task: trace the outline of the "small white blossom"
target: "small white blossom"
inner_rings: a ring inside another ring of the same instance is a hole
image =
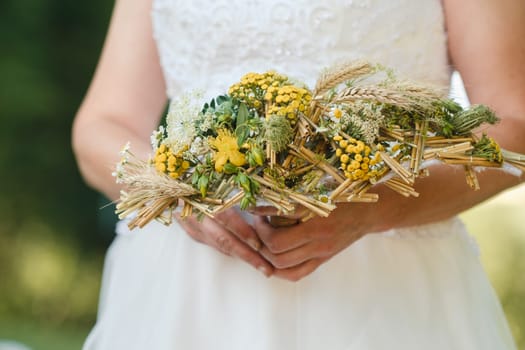
[[[202,115],[201,120],[199,127],[199,130],[203,133],[205,133],[212,128],[214,119],[214,115],[210,113],[206,113]]]
[[[318,196],[318,200],[324,203],[331,204],[332,204],[332,201],[329,196],[325,194],[322,194]]]
[[[330,121],[334,123],[339,124],[343,115],[347,114],[346,113],[340,106],[335,105],[331,107],[328,114]]]
[[[178,99],[173,100],[170,105],[167,117],[167,142],[175,153],[176,153],[191,145],[192,141],[197,136],[196,122],[201,116],[201,106],[197,103],[199,95],[196,93],[192,95],[184,95]]]
[[[156,150],[159,146],[164,137],[165,132],[165,128],[163,126],[159,126],[159,127],[157,130],[153,131],[152,136],[151,134],[150,139],[151,145],[153,150]]]
[[[351,105],[351,110],[344,112],[340,119],[341,129],[357,129],[363,141],[368,144],[372,144],[379,135],[379,130],[384,120],[381,109],[362,101],[357,101]]]
[[[123,147],[120,151],[119,153],[122,157],[126,157],[128,155],[130,148],[130,142],[128,141]]]
[[[114,172],[113,171],[111,175],[116,178],[116,183],[118,184],[122,183],[122,180],[124,176],[124,167],[122,161],[118,163],[117,163],[115,171]]]
[[[195,155],[199,155],[207,153],[210,151],[210,148],[207,142],[207,141],[200,137],[196,137],[192,143],[189,150],[189,153]]]

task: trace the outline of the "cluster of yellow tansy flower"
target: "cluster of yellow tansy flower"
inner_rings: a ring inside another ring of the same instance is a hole
[[[289,84],[287,77],[271,71],[263,73],[249,73],[242,77],[240,82],[235,84],[230,87],[229,92],[231,96],[244,102],[250,107],[254,108],[267,116],[276,115],[287,117],[293,125],[297,118],[299,112],[306,114],[312,97],[310,92],[306,89]],[[266,111],[263,109],[265,104],[269,107]]]
[[[344,172],[346,178],[354,180],[367,180],[376,176],[378,171],[373,167],[381,161],[379,153],[375,153],[375,155],[371,156],[372,149],[362,141],[352,138],[346,139],[339,135],[332,137],[337,146],[336,151],[336,155],[339,159],[340,163],[340,167]]]
[[[157,149],[153,161],[157,170],[158,171],[167,174],[174,179],[179,177],[190,167],[190,163],[182,158],[181,154],[174,154],[168,146],[161,144]]]
[[[297,87],[292,85],[287,85],[276,88],[270,87],[265,95],[265,101],[271,104],[267,114],[270,116],[276,115],[287,117],[293,125],[296,121],[298,112],[306,113],[312,97],[310,92],[306,89]]]

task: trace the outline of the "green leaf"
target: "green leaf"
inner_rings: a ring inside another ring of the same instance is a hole
[[[195,186],[197,185],[200,177],[200,174],[196,171],[195,171],[192,176],[192,185]]]
[[[216,98],[217,104],[221,105],[221,104],[230,100],[228,96],[222,95],[221,95]]]
[[[260,191],[260,186],[258,182],[250,178],[250,193],[254,194],[258,194]]]
[[[240,126],[244,124],[248,121],[249,117],[249,112],[247,106],[243,103],[242,102],[239,106],[238,112],[237,115],[237,126]]]
[[[248,126],[246,125],[242,125],[244,126],[237,127],[235,131],[235,135],[237,139],[237,143],[240,148],[245,142],[249,136],[250,134],[250,130]]]
[[[229,162],[227,162],[224,166],[224,172],[227,174],[236,174],[238,171],[239,170],[238,167]]]
[[[251,203],[250,199],[245,196],[241,199],[240,204],[240,208],[241,210],[245,210],[249,207]]]
[[[200,177],[198,183],[199,190],[201,194],[202,198],[206,197],[207,192],[208,188],[209,180],[207,176],[204,175]]]
[[[244,191],[246,193],[250,193],[251,191],[251,187],[250,183],[251,183],[250,179],[247,175],[243,173],[239,173],[236,178],[237,181],[239,185]]]

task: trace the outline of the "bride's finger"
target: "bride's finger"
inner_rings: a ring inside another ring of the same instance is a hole
[[[233,209],[231,209],[220,213],[216,215],[215,220],[237,237],[238,239],[247,244],[254,250],[257,251],[261,249],[262,243],[256,233],[253,227],[246,222],[239,214],[238,212]]]
[[[236,238],[231,232],[212,219],[206,217],[201,223],[192,217],[183,220],[182,226],[185,228],[192,238],[198,237],[197,240],[214,248],[226,255],[236,257],[246,262],[267,276],[272,275],[273,268],[264,258],[245,243]]]
[[[205,243],[205,242],[202,236],[202,232],[196,227],[195,226],[192,221],[189,221],[194,218],[176,218],[176,219],[178,223],[185,231],[191,238],[200,243]]]
[[[283,253],[300,247],[312,241],[312,238],[307,228],[306,224],[298,224],[293,226],[289,226],[281,228],[275,228],[268,223],[265,217],[256,217],[254,219],[254,228],[256,231],[258,236],[268,250],[274,254]]]
[[[313,259],[306,262],[298,266],[286,269],[275,269],[273,276],[295,282],[307,276],[313,272],[329,258],[319,258],[317,259]]]
[[[267,247],[263,247],[260,252],[263,257],[274,267],[278,269],[286,269],[298,266],[310,260],[319,258],[325,255],[325,251],[322,250],[320,245],[316,243],[312,242],[291,250],[290,250],[280,254],[276,254],[271,252]]]

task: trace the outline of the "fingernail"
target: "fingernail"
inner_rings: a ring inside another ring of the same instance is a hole
[[[258,270],[263,273],[266,277],[270,277],[271,273],[270,271],[266,266],[262,265],[256,268],[258,269]]]
[[[250,239],[249,238],[248,243],[252,248],[254,250],[258,252],[261,248],[261,242],[255,239]]]

